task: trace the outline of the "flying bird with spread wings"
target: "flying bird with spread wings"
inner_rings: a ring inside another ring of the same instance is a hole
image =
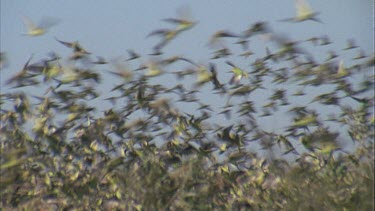
[[[42,18],[42,19],[39,24],[35,24],[32,20],[25,16],[22,17],[24,24],[28,31],[22,34],[31,37],[40,36],[46,33],[49,29],[50,28],[55,25],[60,21],[55,18],[49,17],[48,18],[46,17]]]
[[[282,20],[282,21],[295,22],[301,22],[309,20],[322,23],[317,17],[317,16],[319,13],[312,10],[312,9],[307,0],[295,0],[296,13],[295,17]]]

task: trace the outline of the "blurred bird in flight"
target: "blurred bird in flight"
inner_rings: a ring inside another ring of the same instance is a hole
[[[157,54],[152,54],[157,56],[161,49],[177,36],[179,34],[183,31],[185,31],[193,27],[196,23],[196,22],[191,20],[190,15],[188,8],[182,7],[177,12],[179,17],[175,18],[169,18],[163,19],[163,21],[171,23],[177,26],[173,29],[158,29],[151,32],[147,37],[154,36],[156,35],[161,37],[162,39],[161,40],[154,48]]]
[[[22,35],[33,36],[39,36],[45,34],[48,30],[50,28],[55,25],[59,22],[57,19],[49,17],[48,18],[46,17],[42,18],[42,19],[38,25],[36,24],[27,17],[25,16],[22,17],[23,21],[23,22],[27,29],[27,32]]]
[[[72,48],[74,52],[80,52],[86,54],[91,54],[85,50],[79,43],[78,41],[70,42],[62,41],[56,38],[55,37],[56,41],[57,41],[62,44],[69,48]]]
[[[316,16],[320,13],[316,12],[314,12],[311,7],[307,1],[308,0],[295,0],[296,14],[296,16],[292,18],[288,18],[281,21],[301,22],[308,20],[310,20],[322,23]]]
[[[78,41],[70,42],[62,41],[58,39],[55,36],[56,41],[57,41],[67,47],[73,49],[73,54],[70,58],[71,60],[75,60],[79,59],[84,58],[91,53],[87,51],[80,45]]]
[[[164,21],[177,25],[176,31],[182,31],[187,30],[193,27],[197,22],[192,20],[191,16],[191,12],[189,7],[180,7],[177,11],[177,18],[170,18],[164,19]]]
[[[225,63],[227,64],[233,68],[232,70],[233,74],[234,74],[230,80],[229,84],[237,83],[244,77],[246,77],[247,79],[248,75],[247,72],[239,68],[232,63],[228,61]]]

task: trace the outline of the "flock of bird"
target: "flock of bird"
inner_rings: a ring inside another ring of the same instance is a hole
[[[161,39],[154,47],[149,60],[132,70],[126,64],[144,58],[133,50],[128,50],[128,56],[125,61],[111,62],[100,56],[95,57],[78,42],[65,41],[55,38],[58,43],[70,49],[72,53],[67,59],[72,65],[64,65],[61,56],[51,52],[47,58],[34,63],[31,55],[19,72],[6,81],[5,85],[19,88],[39,85],[48,86],[43,96],[33,96],[38,101],[35,112],[29,102],[30,95],[23,92],[3,93],[2,100],[12,100],[15,104],[14,108],[22,115],[17,117],[15,121],[26,121],[30,115],[34,115],[33,130],[37,138],[48,138],[58,140],[56,144],[63,144],[85,143],[93,149],[107,151],[119,151],[130,156],[139,156],[139,148],[151,149],[156,140],[164,140],[160,152],[167,160],[181,160],[182,155],[194,151],[206,156],[212,152],[229,153],[228,159],[234,162],[248,154],[245,146],[255,141],[265,149],[269,149],[278,144],[283,150],[282,154],[299,154],[304,151],[295,146],[302,144],[308,152],[339,150],[338,133],[330,131],[326,123],[331,122],[341,125],[349,125],[348,133],[354,142],[363,139],[358,131],[364,121],[374,121],[374,114],[370,112],[375,100],[369,96],[373,89],[374,75],[368,71],[374,68],[375,55],[367,55],[355,44],[354,40],[348,40],[348,44],[342,51],[358,50],[358,55],[347,62],[333,51],[329,51],[327,59],[321,62],[308,52],[308,48],[318,48],[332,43],[327,36],[314,37],[301,41],[294,41],[273,31],[266,22],[256,22],[242,32],[236,33],[225,30],[216,31],[209,39],[209,44],[214,49],[213,56],[208,64],[201,64],[183,56],[172,56],[164,59],[164,48],[178,36],[183,36],[185,31],[193,29],[198,22],[178,17],[162,20],[174,26],[167,29],[160,29],[150,32],[147,37],[157,36]],[[267,131],[260,126],[258,120],[274,115],[280,108],[286,109],[293,118],[282,133]],[[300,22],[310,20],[322,23],[306,1],[296,0],[296,17],[282,21]],[[250,49],[249,41],[257,36],[267,36],[276,49],[266,48],[266,55],[261,57]],[[25,24],[28,29],[26,36],[42,36],[57,21],[51,21],[38,25],[25,18]],[[239,55],[247,61],[255,57],[249,66],[242,66],[231,61],[232,51],[224,42],[228,40],[234,40],[234,45],[240,45],[243,51]],[[214,110],[213,105],[205,104],[198,96],[203,89],[212,88],[208,94],[227,101],[218,112]],[[102,81],[103,74],[111,74],[122,81],[103,96],[99,93],[98,88]],[[90,101],[103,97],[112,103],[113,107],[100,114],[97,107],[91,105]],[[330,105],[338,112],[328,117],[318,115],[320,111],[308,106],[312,103],[321,103],[321,110]],[[171,86],[167,84],[153,84],[154,79],[164,75],[174,75],[178,84]],[[256,93],[269,93],[270,86],[275,88],[264,105],[258,105],[257,100],[251,97]],[[191,103],[197,106],[195,113],[182,112],[183,107],[177,108],[176,103]],[[310,104],[303,106],[293,105],[299,98],[313,95]],[[220,114],[228,118],[230,125],[218,125],[214,120]],[[185,62],[186,69],[171,71],[169,67],[176,62]],[[4,107],[2,121],[11,121],[13,113]],[[349,116],[364,114],[365,118],[353,123],[349,121]],[[325,93],[319,93],[324,85],[333,87],[332,91]],[[115,70],[95,71],[106,65],[112,65]],[[60,141],[72,136],[79,141],[66,142]],[[351,79],[360,75],[366,76],[361,82]],[[58,153],[67,153],[57,146],[52,148]],[[318,90],[312,94],[306,94],[308,88]],[[86,68],[78,65],[81,60],[83,64],[91,63]],[[222,61],[226,65],[218,68],[217,61]],[[343,102],[358,104],[352,108]],[[229,71],[231,75],[227,80],[224,76],[229,74],[221,69]],[[1,53],[1,62],[5,61],[5,53]],[[238,116],[238,121],[232,122],[236,118],[231,118],[234,114]],[[284,66],[275,70],[272,65]],[[355,63],[348,67],[346,63]],[[115,142],[111,140],[127,140]]]

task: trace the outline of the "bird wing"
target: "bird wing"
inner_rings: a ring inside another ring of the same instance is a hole
[[[300,19],[304,19],[310,16],[314,13],[310,6],[306,0],[296,0],[296,17]]]

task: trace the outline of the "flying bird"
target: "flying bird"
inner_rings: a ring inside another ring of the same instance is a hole
[[[164,73],[164,70],[160,67],[160,63],[154,62],[152,61],[148,63],[147,62],[146,67],[148,70],[145,74],[145,76],[149,77],[153,77],[158,76]]]
[[[347,46],[342,50],[348,50],[356,48],[358,48],[358,46],[356,45],[354,40],[353,39],[349,39],[348,41],[347,39]]]
[[[159,30],[154,30],[145,37],[158,36],[162,38],[160,42],[153,48],[159,50],[161,49],[173,39],[182,31],[171,29],[157,29]]]
[[[48,18],[46,17],[42,18],[42,19],[39,24],[35,24],[32,20],[25,16],[22,17],[24,25],[27,29],[27,32],[22,35],[33,36],[40,36],[44,34],[48,31],[48,29],[55,25],[59,22],[57,19],[49,17]]]
[[[198,75],[197,76],[197,82],[194,84],[198,87],[199,87],[212,80],[212,72],[206,69],[208,68],[204,67],[206,66],[200,65],[197,70],[196,69]]]
[[[187,30],[193,27],[196,23],[196,22],[188,20],[181,19],[177,18],[166,18],[168,19],[164,19],[164,21],[174,24],[178,25],[176,30],[181,31]]]
[[[140,56],[140,55],[134,51],[130,49],[127,50],[127,51],[129,55],[129,58],[125,60],[128,61],[133,60],[141,57]]]
[[[212,63],[210,63],[210,64],[211,80],[214,86],[214,89],[218,89],[223,88],[223,86],[219,81],[217,78],[217,73],[215,65]],[[225,92],[225,89],[223,89],[223,92]]]
[[[244,77],[248,78],[248,73],[245,71],[236,66],[232,63],[228,61],[226,61],[226,65],[227,64],[232,67],[232,71],[234,74],[230,80],[229,84],[237,83]]]
[[[160,63],[160,64],[165,65],[169,65],[174,63],[178,61],[184,61],[191,64],[195,66],[197,66],[194,62],[189,59],[185,58],[181,56],[174,56],[170,57],[166,59],[161,60]]]
[[[197,22],[192,20],[191,15],[191,11],[189,7],[185,6],[184,6],[177,9],[177,18],[168,18],[163,20],[163,21],[168,22],[177,26],[176,30],[179,31],[184,31],[189,29],[193,27]]]
[[[317,17],[317,16],[319,13],[318,12],[314,12],[311,7],[307,1],[308,0],[295,0],[296,15],[292,18],[288,18],[281,21],[297,22],[301,22],[309,20],[322,23]]]
[[[97,56],[97,60],[92,62],[94,64],[100,64],[98,65],[102,64],[106,64],[109,63],[105,60],[106,59],[100,56]]]
[[[345,61],[341,60],[337,69],[337,72],[332,76],[336,79],[340,79],[349,75],[350,74],[344,66],[344,62]]]
[[[241,36],[226,30],[220,30],[216,32],[211,36],[211,37],[209,41],[209,45],[212,46],[222,45],[222,38],[237,38]]]
[[[55,37],[56,41],[57,41],[67,47],[73,49],[73,52],[78,53],[87,54],[91,54],[85,50],[79,43],[78,41],[70,42],[62,41],[56,38]]]
[[[24,65],[21,71],[20,71],[15,75],[6,81],[5,84],[8,85],[12,83],[17,81],[22,80],[27,77],[27,73],[29,65],[30,62],[33,56],[30,56],[30,57],[26,63]]]
[[[246,39],[252,36],[261,34],[265,34],[270,33],[270,30],[267,23],[263,22],[257,22],[252,25],[246,30],[242,32],[242,36],[241,37],[242,39]]]
[[[71,60],[86,59],[89,54],[91,54],[91,53],[87,51],[80,45],[78,41],[70,42],[62,41],[56,38],[55,37],[56,41],[57,41],[67,47],[73,49],[73,53],[70,57],[69,59]]]

